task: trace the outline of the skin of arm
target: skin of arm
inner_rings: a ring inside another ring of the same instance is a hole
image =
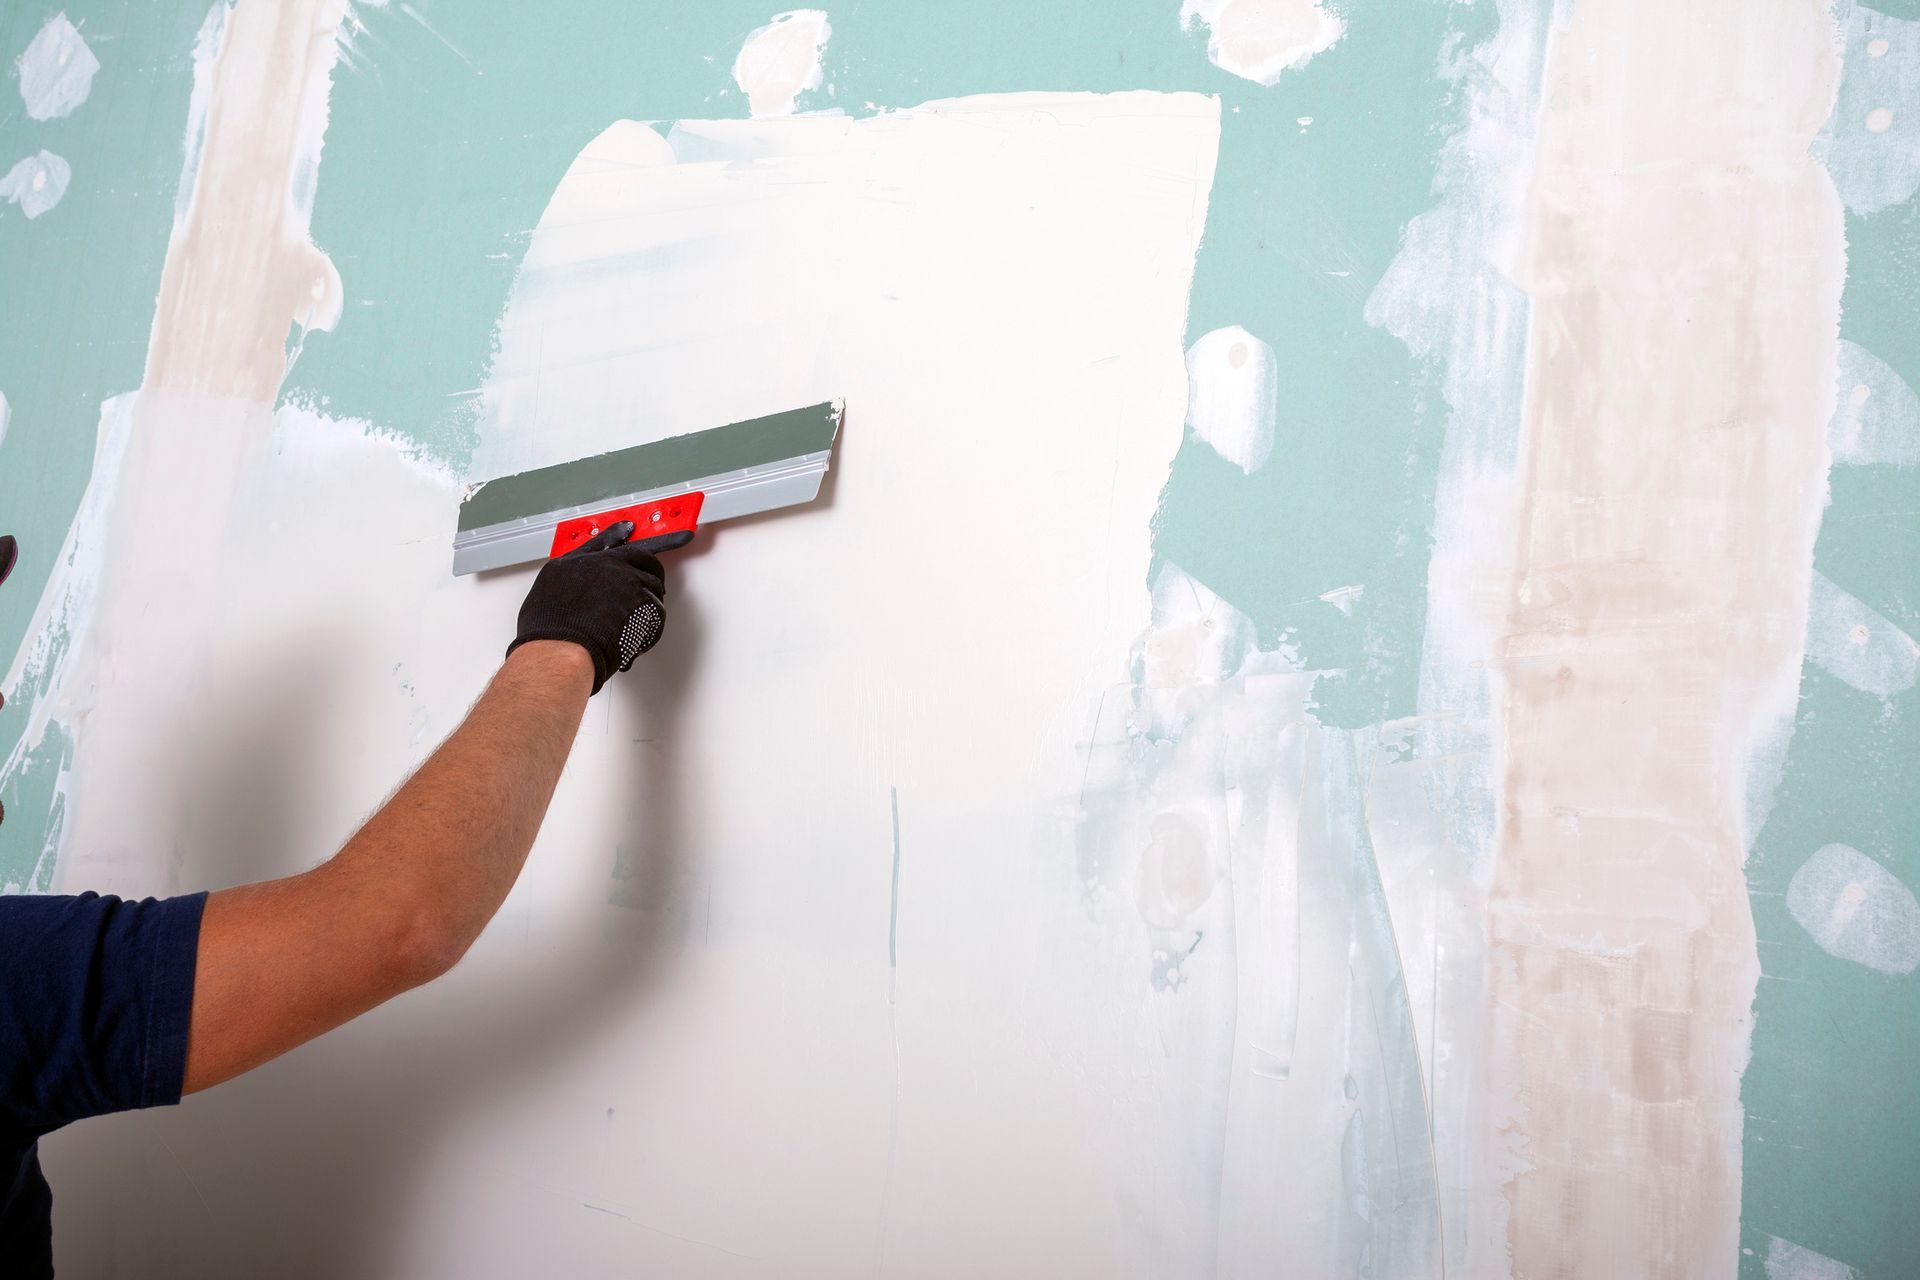
[[[247,1071],[454,967],[504,900],[530,851],[564,766],[595,680],[594,660],[577,643],[540,639],[515,648],[461,725],[330,861],[300,875],[211,893],[206,903],[199,937],[184,1092],[193,1093]]]

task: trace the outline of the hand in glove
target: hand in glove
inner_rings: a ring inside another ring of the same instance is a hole
[[[656,644],[665,627],[665,572],[655,553],[683,547],[694,536],[689,531],[629,542],[635,524],[622,520],[570,552],[547,562],[540,570],[519,612],[517,636],[507,651],[533,640],[561,640],[575,642],[587,650],[595,666],[595,694],[615,672],[627,671],[636,658]]]

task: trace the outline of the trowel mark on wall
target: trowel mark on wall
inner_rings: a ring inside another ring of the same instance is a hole
[[[1791,877],[1785,902],[1795,921],[1828,953],[1888,974],[1905,975],[1920,967],[1920,904],[1907,886],[1877,862],[1848,845],[1836,843],[1822,847]]]
[[[821,56],[832,31],[825,12],[818,10],[795,10],[777,14],[771,22],[747,35],[733,65],[733,79],[748,96],[750,113],[755,117],[793,115],[799,94],[820,88],[823,82]]]
[[[28,219],[33,219],[59,205],[69,185],[71,173],[70,165],[63,157],[43,149],[35,155],[19,160],[0,180],[0,197],[16,203]]]
[[[432,24],[412,4],[402,3],[398,7],[401,12],[418,24],[421,28],[447,48],[451,53],[477,74],[483,74],[480,69],[466,53],[457,46]]]
[[[1845,205],[1856,214],[1870,214],[1907,200],[1920,186],[1920,22],[1895,18],[1866,7],[1842,0],[1835,6],[1845,50],[1843,76],[1832,112],[1815,143],[1815,155],[1825,164]]]
[[[1189,387],[1187,425],[1223,457],[1248,474],[1267,462],[1273,448],[1278,389],[1277,361],[1272,347],[1238,325],[1215,329],[1196,340],[1186,353]]]
[[[1865,693],[1890,698],[1912,688],[1920,671],[1920,647],[1905,631],[1864,602],[1815,571],[1811,585],[1806,646],[1807,659],[1836,678]]]
[[[1266,86],[1274,85],[1285,71],[1302,66],[1315,55],[1331,47],[1342,36],[1345,24],[1315,0],[1185,0],[1180,13],[1182,28],[1190,30],[1198,23],[1209,27],[1208,60],[1227,72]]]
[[[1839,378],[1836,408],[1829,427],[1829,446],[1835,463],[1914,465],[1920,462],[1920,395],[1880,357],[1856,343],[1844,340],[1839,343]]]
[[[1336,588],[1322,594],[1317,598],[1337,609],[1344,615],[1351,616],[1356,604],[1364,594],[1364,585],[1353,584]]]
[[[47,21],[17,61],[19,89],[29,117],[42,122],[67,116],[85,102],[100,64],[74,24],[62,12]]]
[[[1848,1265],[1782,1238],[1770,1236],[1768,1250],[1764,1263],[1768,1280],[1856,1280],[1858,1273]]]

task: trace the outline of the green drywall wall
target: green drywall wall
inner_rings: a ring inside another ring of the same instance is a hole
[[[1498,22],[1490,0],[1345,3],[1346,38],[1269,89],[1238,80],[1206,62],[1203,33],[1180,31],[1177,0],[996,0],[963,6],[920,0],[831,2],[826,92],[802,103],[865,112],[965,94],[1017,90],[1199,89],[1222,97],[1222,150],[1191,301],[1189,336],[1239,323],[1277,351],[1281,409],[1274,460],[1247,477],[1190,438],[1170,473],[1154,546],[1250,615],[1264,643],[1289,643],[1323,678],[1316,701],[1326,723],[1357,727],[1414,710],[1435,467],[1447,415],[1436,368],[1363,319],[1363,308],[1410,218],[1428,208],[1440,143],[1464,121],[1463,85],[1440,72],[1443,55],[1486,37]],[[472,455],[473,408],[517,263],[546,199],[578,150],[610,121],[744,115],[728,69],[742,36],[772,13],[766,4],[552,0],[535,8],[420,3],[432,31],[395,6],[361,8],[350,57],[337,68],[312,233],[345,280],[346,311],[336,332],[309,337],[287,382],[287,395],[403,433],[458,468]],[[1748,866],[1764,966],[1748,1075],[1744,1274],[1757,1277],[1767,1235],[1782,1235],[1882,1275],[1920,1271],[1920,1228],[1890,1194],[1920,1182],[1920,1096],[1909,1085],[1920,1034],[1920,978],[1894,979],[1825,955],[1786,914],[1780,895],[1793,871],[1820,844],[1844,839],[1920,886],[1914,693],[1885,705],[1810,669],[1777,801]],[[22,564],[0,593],[0,659],[18,650],[88,475],[101,400],[138,386],[178,179],[200,5],[123,0],[10,4],[0,18],[5,65],[60,6],[80,26],[102,62],[88,103],[66,120],[29,121],[10,82],[0,96],[0,166],[46,146],[74,165],[65,202],[34,222],[0,205],[0,387],[13,411],[0,456],[0,530],[20,536]],[[1920,629],[1920,473],[1881,467],[1837,470],[1817,557],[1821,571],[1909,630]],[[1848,224],[1850,265],[1842,330],[1920,385],[1920,210],[1911,202]],[[64,741],[56,734],[0,784],[0,883],[44,888]],[[0,757],[13,748],[36,690],[18,688],[0,715]],[[1319,593],[1355,582],[1368,588],[1349,618],[1319,602]],[[1880,6],[1911,18],[1920,4]]]

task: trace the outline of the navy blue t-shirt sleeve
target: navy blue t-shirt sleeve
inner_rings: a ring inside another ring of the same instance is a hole
[[[180,1099],[184,1079],[199,930],[206,894],[134,902],[88,893],[77,896],[0,896],[0,1112],[15,1131],[44,1132],[90,1115],[175,1103]]]

